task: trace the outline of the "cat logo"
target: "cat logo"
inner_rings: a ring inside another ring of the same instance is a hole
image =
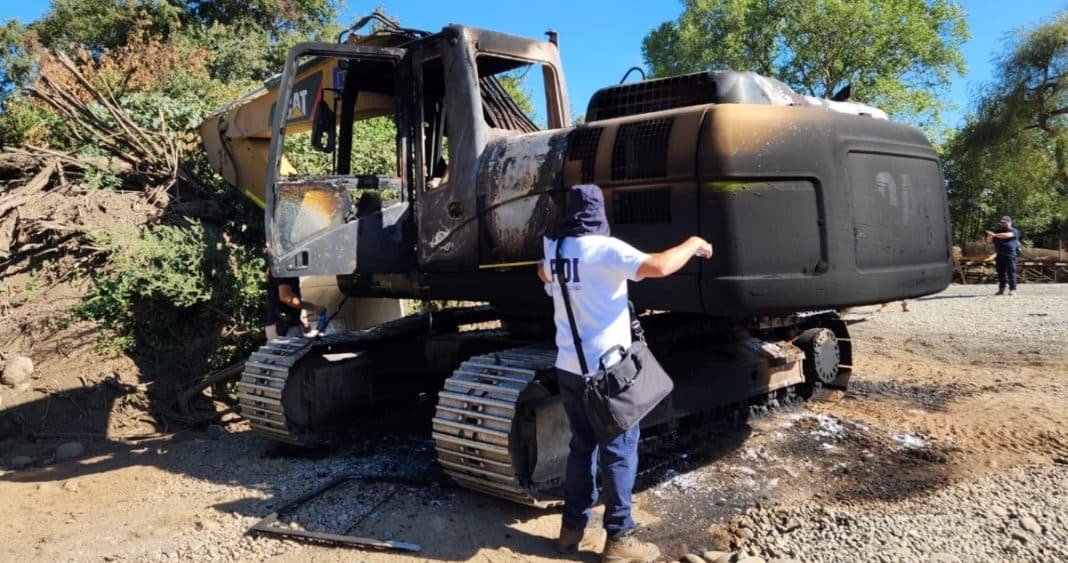
[[[290,105],[290,112],[287,120],[295,120],[303,118],[307,115],[307,107],[306,103],[308,94],[307,90],[301,90],[293,92]]]
[[[311,120],[314,109],[318,103],[322,93],[321,85],[322,81],[322,72],[318,71],[295,83],[288,104],[288,112],[286,121],[287,125],[295,123],[307,122]],[[272,122],[277,101],[271,106],[271,116]]]

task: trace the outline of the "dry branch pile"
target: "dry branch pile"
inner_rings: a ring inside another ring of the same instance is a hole
[[[171,130],[161,110],[155,127],[145,127],[125,111],[108,82],[95,75],[97,62],[60,53],[47,53],[38,58],[39,76],[26,93],[63,120],[45,135],[68,150],[32,145],[0,149],[0,335],[0,347],[36,357],[49,382],[25,392],[22,400],[31,401],[36,391],[49,397],[77,391],[96,400],[101,396],[142,397],[138,402],[123,401],[115,409],[135,407],[124,417],[113,412],[108,432],[117,431],[124,421],[145,419],[150,409],[152,420],[183,424],[199,421],[203,414],[186,410],[175,412],[173,402],[149,404],[143,399],[150,390],[141,380],[141,368],[124,355],[99,355],[93,345],[100,328],[90,321],[81,321],[72,313],[92,286],[89,275],[109,266],[109,254],[116,249],[102,247],[99,235],[117,226],[136,227],[182,222],[189,217],[219,217],[220,213],[209,190],[183,161],[191,147],[188,132]],[[67,428],[45,411],[50,427]]]
[[[211,202],[204,201],[210,192],[182,161],[183,146],[179,144],[160,110],[158,130],[150,130],[141,126],[124,111],[107,81],[94,78],[94,62],[83,54],[77,62],[63,52],[43,53],[38,58],[39,77],[26,92],[62,117],[68,146],[91,147],[97,156],[31,146],[0,151],[0,278],[22,270],[27,263],[49,256],[73,255],[84,263],[93,261],[99,251],[87,236],[92,229],[122,222],[130,226],[160,221],[165,216],[211,215],[216,210]],[[119,190],[93,190],[86,180],[90,174],[105,175],[122,180]],[[183,189],[192,201],[182,201]]]
[[[179,182],[204,190],[193,173],[181,164],[179,149],[169,134],[166,122],[161,109],[159,114],[161,126],[159,131],[147,131],[134,122],[121,108],[112,92],[103,93],[90,82],[70,57],[61,52],[42,60],[40,79],[27,91],[67,119],[67,126],[77,141],[85,145],[95,146],[127,165],[134,171],[145,176],[154,199],[160,199]]]
[[[72,257],[81,265],[88,266],[93,263],[102,249],[95,246],[90,237],[91,232],[121,220],[135,225],[157,220],[164,212],[155,199],[148,193],[93,190],[85,185],[86,163],[68,154],[40,149],[15,149],[0,153],[0,278],[22,271],[45,258]]]

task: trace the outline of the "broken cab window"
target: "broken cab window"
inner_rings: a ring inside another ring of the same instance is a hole
[[[484,120],[492,128],[517,132],[532,132],[544,129],[560,127],[562,120],[551,101],[551,95],[557,91],[556,75],[551,66],[497,55],[480,54],[476,60],[478,70]]]
[[[398,134],[394,119],[395,107],[393,92],[394,65],[388,61],[327,58],[310,58],[295,80],[289,104],[289,115],[284,133],[281,176],[323,176],[334,175],[396,178],[399,183],[397,150]]]
[[[417,148],[423,152],[423,172],[425,181],[424,186],[426,190],[436,189],[448,183],[449,173],[448,144],[448,135],[445,96],[445,84],[442,60],[439,56],[422,63],[422,82],[423,86],[422,97],[420,139],[421,147]]]

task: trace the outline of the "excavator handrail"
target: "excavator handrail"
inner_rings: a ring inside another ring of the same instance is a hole
[[[373,12],[356,21],[353,25],[339,33],[337,43],[343,43],[345,34],[352,35],[373,20],[378,22],[387,27],[387,32],[401,35],[409,37],[413,40],[429,36],[432,32],[411,28],[403,28],[395,21],[378,12]],[[380,30],[373,30],[371,35],[382,32]]]

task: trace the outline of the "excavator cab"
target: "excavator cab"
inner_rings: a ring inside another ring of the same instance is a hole
[[[337,45],[306,43],[292,49],[278,84],[277,100],[288,102],[275,104],[270,111],[272,135],[269,148],[265,200],[268,246],[276,273],[289,276],[330,275],[340,272],[350,273],[356,270],[356,241],[360,228],[357,217],[383,213],[383,198],[397,211],[391,226],[399,229],[408,207],[396,155],[400,154],[407,137],[399,133],[396,71],[405,51],[381,46]],[[388,142],[389,146],[375,147],[383,158],[354,162],[353,149],[374,142]]]
[[[489,140],[570,126],[559,58],[554,44],[452,25],[440,33],[424,36],[394,32],[339,44],[305,43],[294,46],[276,83],[272,104],[263,199],[268,248],[276,275],[295,276],[332,275],[387,286],[390,293],[419,294],[419,283],[413,272],[460,271],[479,267],[480,194],[476,179],[483,150]],[[541,78],[532,90],[545,96],[537,124],[512,93],[521,78]]]

